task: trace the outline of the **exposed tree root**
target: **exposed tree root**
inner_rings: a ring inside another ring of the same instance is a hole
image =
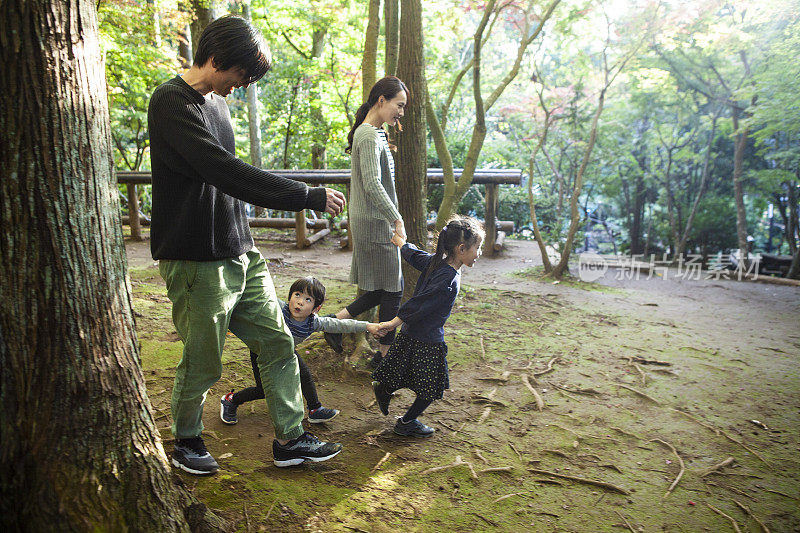
[[[741,503],[735,500],[733,500],[736,505],[746,512],[745,513],[758,523],[763,533],[770,533],[769,528],[754,515],[748,507]]]
[[[672,363],[665,361],[648,359],[636,356],[625,356],[630,362],[635,362],[643,364],[665,366],[672,366]]]
[[[386,452],[382,459],[379,460],[377,464],[373,467],[370,473],[374,473],[376,471],[390,458],[391,454],[391,452]]]
[[[542,411],[544,407],[544,400],[531,384],[529,378],[526,374],[522,374],[521,377],[522,381],[527,388],[531,392],[535,399],[538,411]]]
[[[619,493],[626,495],[631,494],[628,490],[606,482],[566,475],[537,469],[527,469],[530,471],[538,474],[547,475],[559,478],[566,479],[582,483],[596,486]]]
[[[522,455],[516,448],[513,444],[514,443],[509,442],[508,444],[511,449],[516,453],[521,463],[522,461],[523,463],[523,459]]]
[[[706,503],[709,508],[716,513],[728,519],[731,523],[736,533],[742,533],[736,521],[732,517],[720,510],[710,504]]]
[[[472,478],[476,480],[478,479],[478,477],[471,462],[467,462],[463,461],[460,455],[457,455],[453,463],[448,465],[433,467],[420,472],[420,475],[426,475],[431,473],[448,469],[453,468],[459,466],[466,466],[470,471]]]
[[[473,452],[483,463],[488,465],[489,463],[487,459],[482,455],[479,449],[475,448],[473,451]]]
[[[637,370],[641,378],[642,382],[642,386],[646,386],[647,382],[647,376],[646,374],[638,364],[633,363],[634,368]]]
[[[608,464],[603,464],[597,465],[600,467],[612,469],[616,471],[621,474],[623,473],[621,469],[615,465],[610,463],[606,463]]]
[[[619,511],[615,510],[616,514],[621,518],[629,530],[634,533],[638,533],[631,525],[624,516]]]
[[[562,486],[564,485],[560,482],[555,480],[543,478],[534,478],[532,481],[540,483],[557,485]]]
[[[491,407],[486,407],[477,422],[479,426],[480,425],[484,423],[491,413]]]
[[[725,437],[728,440],[740,446],[750,453],[755,456],[768,466],[772,465],[756,451],[747,446],[742,442],[735,439],[723,431],[701,421],[692,415],[677,409],[671,409],[674,411],[694,421],[709,430],[714,432],[716,435]]]
[[[503,500],[516,496],[524,495],[529,493],[531,491],[523,491],[525,492],[520,492],[508,494],[500,497],[494,500],[493,503],[497,503]]]
[[[721,462],[711,467],[705,472],[700,476],[701,478],[717,472],[720,469],[724,467],[729,465],[734,462],[734,458],[731,456]]]
[[[677,476],[668,489],[664,495],[664,498],[668,497],[678,483],[682,477],[685,471],[684,463],[682,459],[677,452],[673,445],[665,441],[655,438],[657,439],[652,439],[648,442],[658,442],[669,448],[674,454],[678,461],[680,466],[680,470]]]
[[[485,349],[483,336],[481,335],[479,338],[480,342],[481,354],[481,359],[482,361],[486,361],[486,353]]]
[[[617,427],[610,427],[610,429],[618,432],[624,435],[629,436],[635,438],[639,440],[645,440],[645,439],[637,435]]]
[[[601,395],[602,393],[592,388],[578,389],[571,389],[558,385],[554,383],[550,382],[550,385],[557,389],[565,391],[574,394],[579,394],[593,396]]]
[[[534,372],[533,374],[534,378],[535,378],[548,373],[552,371],[553,369],[553,364],[558,360],[558,356],[553,356],[548,362],[545,370],[538,372]]]
[[[478,473],[504,472],[509,473],[513,472],[513,467],[509,466],[505,466],[503,467],[491,467],[479,470]]]
[[[633,388],[623,384],[617,383],[616,385],[632,392],[641,397],[646,399],[651,402],[657,405],[660,405],[660,402],[648,395],[644,393]]]
[[[480,518],[488,524],[494,527],[499,527],[498,523],[485,517],[478,513],[474,512],[470,512],[470,514],[474,515]]]
[[[551,454],[564,458],[568,458],[567,454],[558,450],[548,449],[543,449],[542,452],[550,453]]]

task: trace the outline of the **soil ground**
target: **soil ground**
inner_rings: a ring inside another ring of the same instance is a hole
[[[218,475],[204,478],[178,473],[198,497],[239,531],[680,531],[733,531],[733,521],[744,531],[788,531],[800,531],[800,288],[725,280],[686,280],[660,277],[633,279],[611,268],[597,283],[543,281],[536,267],[542,262],[534,242],[511,241],[497,258],[481,258],[473,269],[464,269],[462,291],[446,327],[452,388],[420,418],[438,430],[430,440],[399,438],[390,429],[414,395],[402,390],[392,401],[390,417],[383,417],[374,404],[366,362],[357,357],[346,363],[316,334],[298,348],[316,374],[322,403],[342,411],[332,422],[307,427],[322,439],[343,442],[345,451],[330,461],[281,470],[271,463],[272,429],[264,402],[240,406],[238,425],[226,426],[219,419],[218,398],[225,392],[253,384],[247,349],[233,336],[225,347],[223,379],[210,390],[204,416],[206,444],[222,466]],[[171,449],[169,397],[182,346],[171,322],[171,307],[147,243],[126,242],[141,351],[150,397],[167,451]],[[256,244],[269,261],[280,298],[299,275],[317,275],[329,289],[323,313],[335,312],[354,297],[356,289],[346,282],[351,258],[329,237],[307,250],[294,250],[290,233],[261,232]],[[544,403],[542,411],[521,378],[525,375]],[[353,352],[354,340],[346,338],[345,355]],[[432,471],[455,462],[471,463]],[[733,462],[712,470],[728,458]]]

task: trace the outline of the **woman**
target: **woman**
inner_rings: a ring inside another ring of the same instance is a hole
[[[354,124],[348,136],[348,147],[346,152],[351,153],[351,195],[349,207],[350,236],[353,240],[353,252],[349,280],[365,292],[353,302],[333,316],[340,319],[354,317],[379,305],[379,322],[391,321],[397,315],[403,290],[403,283],[399,250],[390,242],[394,231],[405,239],[405,227],[397,206],[397,197],[394,184],[394,162],[383,124],[400,127],[398,119],[403,116],[410,94],[402,81],[393,76],[386,76],[373,86],[366,102],[357,110]],[[396,334],[392,331],[380,339],[380,352],[373,357],[372,364],[377,365],[386,353]],[[342,352],[341,334],[326,334],[325,338],[334,350]]]

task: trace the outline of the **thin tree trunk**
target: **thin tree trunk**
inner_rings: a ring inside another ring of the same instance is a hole
[[[179,45],[179,55],[181,62],[181,66],[184,68],[190,68],[192,64],[193,56],[191,25],[187,23],[179,33],[178,37]]]
[[[158,9],[158,5],[157,0],[147,0],[147,4],[152,12],[153,22],[153,42],[156,47],[161,47],[161,32],[160,15]]]
[[[540,250],[545,273],[550,273],[553,268],[548,256],[545,242],[540,232],[535,207],[535,203],[533,195],[533,180],[535,165],[535,159],[538,152],[545,144],[550,122],[550,114],[546,112],[544,131],[540,140],[530,157],[529,163],[528,194],[529,210],[535,238]]]
[[[8,0],[0,4],[0,165],[5,170],[0,185],[0,210],[3,220],[0,236],[0,414],[0,432],[3,442],[0,458],[0,521],[6,531],[150,531],[229,530],[184,488],[175,485],[154,420],[139,359],[111,153],[104,67],[99,45],[94,3],[88,0],[71,2]]]
[[[399,49],[399,7],[398,0],[384,0],[384,17],[385,39],[385,75],[395,75],[397,68]]]
[[[250,163],[252,165],[260,168],[262,166],[261,133],[258,93],[258,88],[257,84],[251,83],[246,90],[248,118]],[[252,22],[251,5],[249,1],[244,1],[242,5],[243,16],[247,20]],[[254,210],[254,216],[258,218],[266,216],[266,209],[260,206],[253,206]]]
[[[368,18],[365,36],[364,52],[362,58],[362,102],[366,102],[370,91],[376,81],[377,63],[377,52],[380,24],[380,0],[370,0],[368,8]]]
[[[455,184],[454,188],[445,187],[443,199],[437,214],[436,225],[437,231],[441,229],[447,220],[455,211],[457,205],[471,185],[486,135],[485,114],[494,104],[511,82],[516,78],[526,51],[529,46],[538,36],[560,0],[553,0],[542,15],[536,19],[536,28],[528,34],[528,27],[521,38],[514,64],[484,103],[480,85],[481,54],[483,35],[496,3],[494,0],[489,0],[484,7],[484,14],[473,36],[473,95],[475,103],[475,122],[461,177],[456,184],[454,176],[443,172],[443,178],[446,184],[451,181]],[[452,195],[448,194],[449,189],[454,191]],[[401,36],[405,34],[401,28]]]
[[[323,113],[321,105],[319,104],[320,96],[320,77],[316,77],[310,91],[311,108],[310,113],[314,135],[314,140],[311,148],[312,162],[312,169],[321,169],[327,167],[326,156],[326,148],[329,135],[329,127]],[[312,44],[311,59],[321,58],[324,52],[327,27],[315,27],[312,34]]]
[[[428,233],[426,215],[427,181],[426,120],[425,106],[427,99],[427,88],[425,75],[424,44],[422,24],[422,7],[421,0],[401,0],[401,11],[400,32],[404,37],[400,43],[397,73],[410,90],[412,96],[405,109],[405,115],[403,119],[403,131],[396,134],[397,146],[396,184],[398,196],[399,209],[404,221],[409,241],[424,249],[427,248]],[[404,276],[406,280],[406,294],[412,293],[419,273],[404,262]]]
[[[287,119],[284,142],[283,161],[282,168],[287,169],[289,168],[289,158],[288,153],[290,140],[292,135],[291,130],[292,122],[300,84],[301,80],[299,78],[292,87],[292,98],[290,104],[289,115]]]
[[[631,255],[641,254],[642,219],[644,202],[644,178],[642,174],[637,174],[635,180],[633,198],[633,220],[630,229],[630,247]],[[639,165],[642,171],[645,172],[643,161],[639,161]]]
[[[570,201],[571,211],[571,220],[562,254],[559,262],[554,268],[552,274],[554,278],[560,279],[568,267],[568,262],[571,251],[573,239],[580,223],[580,219],[578,211],[578,201],[582,188],[583,176],[591,156],[592,151],[596,141],[598,122],[603,110],[606,89],[607,87],[601,90],[598,102],[598,107],[592,122],[590,137],[581,166],[576,176],[574,187]]]
[[[676,249],[676,257],[679,257],[683,252],[690,233],[694,218],[697,212],[701,200],[705,192],[710,174],[710,165],[711,151],[716,131],[717,119],[718,118],[715,114],[712,124],[712,129],[707,146],[705,155],[701,181],[699,189],[689,214],[680,240]]]
[[[798,244],[796,240],[800,235],[800,224],[798,220],[798,201],[795,182],[790,181],[786,183],[787,187],[787,200],[789,215],[788,226],[788,231],[786,232],[790,253],[794,255],[798,248]]]
[[[744,196],[742,180],[743,170],[743,160],[749,132],[749,126],[744,126],[740,131],[739,118],[740,111],[738,107],[732,107],[733,128],[736,133],[735,138],[733,179],[734,185],[734,197],[736,206],[737,218],[737,233],[738,245],[742,255],[742,260],[746,266],[748,263],[747,229],[746,212],[744,202]]]

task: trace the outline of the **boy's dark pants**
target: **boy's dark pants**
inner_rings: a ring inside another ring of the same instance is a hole
[[[313,411],[321,406],[316,390],[313,377],[307,365],[297,352],[295,351],[299,367],[300,381],[302,394],[306,401],[308,410]],[[250,401],[264,398],[265,396],[261,382],[259,368],[257,362],[257,354],[251,351],[250,355],[256,386],[243,389],[232,396],[232,402],[237,405]]]

